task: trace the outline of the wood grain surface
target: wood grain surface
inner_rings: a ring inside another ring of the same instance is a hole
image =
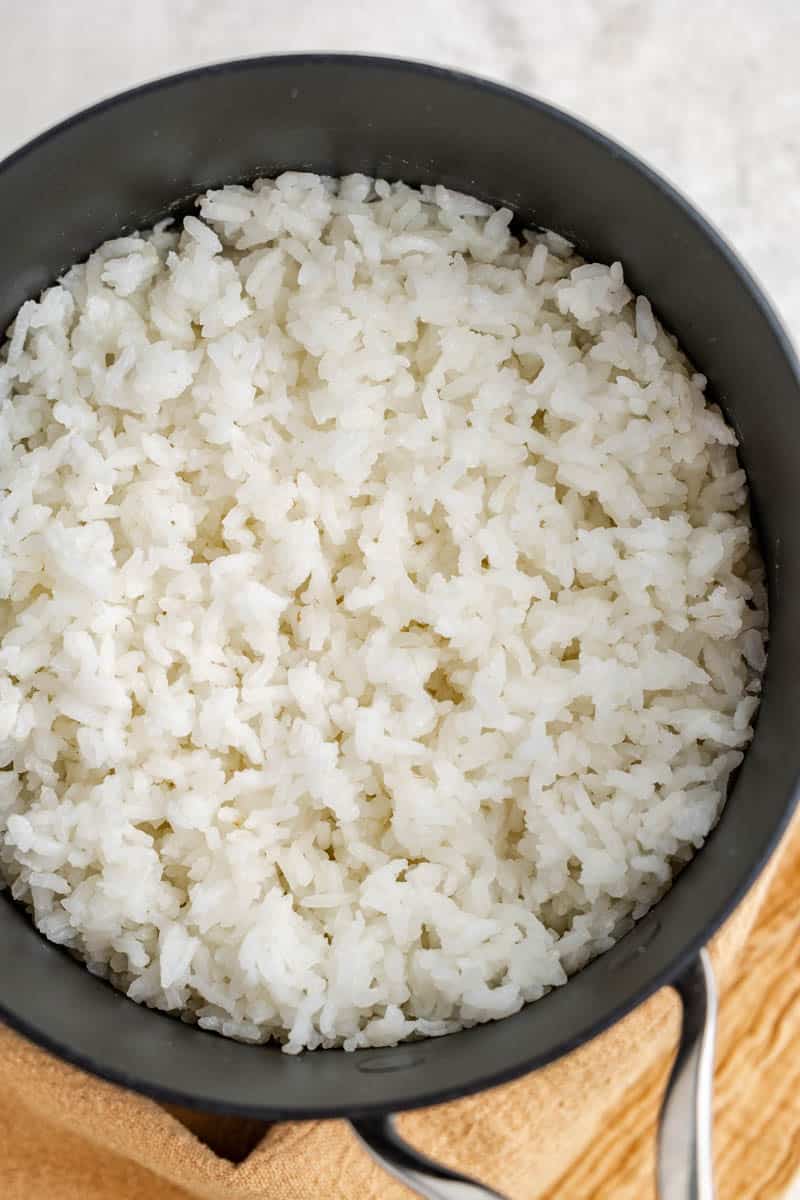
[[[779,868],[735,972],[721,999],[715,1098],[715,1157],[719,1200],[785,1200],[791,1183],[800,1177],[800,822],[795,821]],[[606,1132],[547,1194],[546,1200],[652,1200],[654,1196],[654,1158],[656,1120],[670,1065],[667,1059],[645,1074],[619,1107],[610,1113]]]

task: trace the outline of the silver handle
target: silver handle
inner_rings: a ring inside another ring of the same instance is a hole
[[[705,948],[674,983],[683,1005],[681,1037],[661,1110],[658,1144],[658,1179],[660,1200],[715,1200],[712,1149],[713,1083],[717,1005],[716,985],[709,956]]]
[[[357,1136],[376,1160],[386,1171],[426,1200],[505,1200],[500,1194],[461,1174],[444,1167],[415,1150],[399,1137],[392,1115],[351,1121],[352,1126]]]
[[[717,1001],[713,973],[708,953],[704,949],[674,983],[683,1004],[681,1038],[662,1107],[658,1143],[658,1179],[660,1200],[714,1200],[711,1132],[714,1055]],[[432,1160],[415,1150],[398,1135],[392,1115],[352,1120],[352,1128],[365,1147],[386,1171],[426,1200],[505,1200],[499,1193]]]

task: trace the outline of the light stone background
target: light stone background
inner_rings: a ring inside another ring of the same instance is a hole
[[[765,286],[798,342],[800,333],[800,0],[515,0],[226,0],[0,0],[0,157],[62,117],[113,92],[166,73],[225,58],[306,50],[353,50],[424,59],[483,74],[538,94],[604,129],[662,171],[720,227]],[[800,1180],[792,1190],[792,1200],[800,1200]]]
[[[798,341],[800,333],[800,0],[495,0],[73,0],[0,0],[0,156],[75,109],[141,81],[210,61],[269,52],[312,50],[357,50],[420,58],[481,73],[534,92],[603,128],[664,172],[720,227],[763,282]]]

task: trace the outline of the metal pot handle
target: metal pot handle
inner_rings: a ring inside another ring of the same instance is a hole
[[[398,1135],[393,1115],[351,1120],[351,1124],[357,1136],[376,1160],[386,1171],[426,1200],[506,1200],[500,1194],[457,1172],[451,1170],[415,1150]]]
[[[682,1021],[680,1041],[661,1110],[658,1140],[658,1180],[660,1200],[715,1200],[712,1147],[713,1085],[717,1008],[717,995],[712,965],[707,951],[703,949],[673,984],[682,1002]]]
[[[681,1037],[661,1111],[658,1145],[658,1179],[660,1200],[714,1200],[711,1140],[713,1076],[716,1021],[716,989],[709,956],[704,949],[674,983],[683,1004]],[[365,1147],[386,1171],[426,1200],[505,1200],[500,1194],[459,1173],[442,1166],[414,1149],[398,1135],[393,1115],[352,1120],[352,1128]]]

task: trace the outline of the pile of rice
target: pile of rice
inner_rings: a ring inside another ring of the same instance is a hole
[[[619,265],[586,264],[556,235],[509,232],[510,213],[443,189],[293,173],[206,193],[195,217],[109,242],[18,314],[0,361],[0,833],[0,872],[47,938],[67,946],[133,998],[230,1036],[300,1048],[380,1046],[505,1016],[540,996],[608,947],[652,905],[711,830],[751,733],[765,658],[766,603],[734,435],[645,298],[631,296]]]

